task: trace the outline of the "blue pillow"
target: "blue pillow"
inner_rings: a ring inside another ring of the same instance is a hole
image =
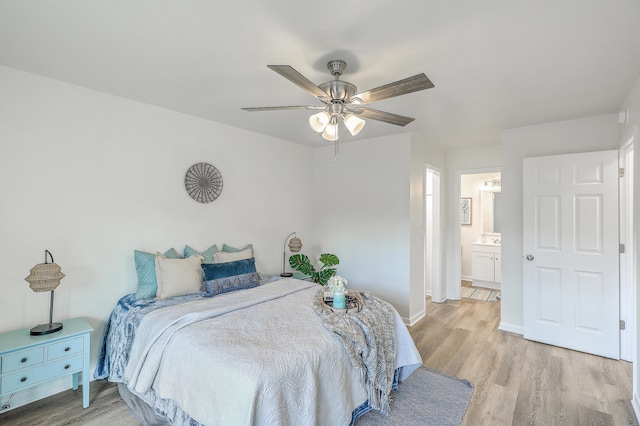
[[[251,258],[231,262],[212,264],[201,264],[204,274],[206,296],[211,297],[219,294],[237,290],[250,288],[258,286],[260,278],[255,267],[255,259]]]
[[[157,281],[155,260],[156,255],[151,253],[135,250],[134,253],[135,266],[138,279],[138,285],[135,297],[137,299],[146,299],[156,297],[157,289]],[[163,253],[166,258],[177,259],[181,257],[176,250],[172,248]]]
[[[184,251],[184,258],[187,258],[193,255],[199,255],[204,258],[203,263],[214,263],[213,255],[218,252],[217,245],[215,244],[202,252],[200,252],[192,248],[188,245],[185,246]]]
[[[225,243],[223,243],[222,251],[225,252],[231,252],[229,253],[237,252],[248,249],[251,249],[253,253],[253,248],[252,244],[248,244],[244,247],[240,248],[236,248],[228,245]]]

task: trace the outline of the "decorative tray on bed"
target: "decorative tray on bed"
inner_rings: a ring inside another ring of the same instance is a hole
[[[356,313],[362,311],[363,302],[361,297],[359,293],[354,291],[345,291],[346,304],[346,308],[333,308],[333,298],[331,293],[326,292],[323,298],[323,302],[335,312],[345,312]]]

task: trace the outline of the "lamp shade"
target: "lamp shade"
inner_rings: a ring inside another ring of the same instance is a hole
[[[40,263],[31,268],[29,276],[24,279],[29,282],[30,288],[35,292],[54,291],[60,283],[60,280],[66,275],[61,272],[60,266],[55,263]]]
[[[309,117],[309,124],[313,131],[317,133],[322,133],[327,125],[330,121],[331,117],[329,113],[325,111],[322,111]]]
[[[347,114],[344,118],[344,123],[347,128],[350,132],[352,136],[356,136],[365,126],[366,122],[354,114]]]
[[[328,124],[322,134],[322,136],[325,140],[330,141],[337,141],[338,139],[338,126],[337,121],[335,124],[333,123]]]
[[[302,248],[302,244],[300,239],[296,237],[289,239],[289,243],[288,245],[291,252],[300,252],[301,248]]]

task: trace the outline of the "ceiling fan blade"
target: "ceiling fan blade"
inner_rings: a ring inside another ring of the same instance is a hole
[[[254,112],[252,111],[259,111],[282,110],[293,110],[297,109],[316,110],[321,110],[327,108],[324,106],[313,106],[310,105],[306,106],[280,106],[258,107],[247,107],[241,108],[242,110]]]
[[[316,85],[290,66],[286,65],[267,65],[267,67],[271,69],[290,81],[297,85],[312,95],[319,98],[328,98],[328,94],[322,90]]]
[[[400,126],[404,126],[415,120],[414,118],[403,116],[396,114],[391,113],[368,108],[360,107],[349,110],[361,117],[380,121]]]
[[[354,95],[351,99],[358,98],[365,104],[422,90],[426,89],[433,88],[434,84],[430,81],[424,73],[422,73],[417,75],[372,89]]]

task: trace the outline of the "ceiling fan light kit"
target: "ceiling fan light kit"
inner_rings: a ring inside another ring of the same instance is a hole
[[[290,66],[286,65],[268,65],[268,67],[314,96],[324,104],[324,106],[305,105],[299,106],[263,107],[241,108],[246,111],[264,111],[302,109],[313,110],[323,109],[309,117],[309,125],[314,132],[321,134],[324,139],[335,143],[335,154],[338,150],[339,124],[339,117],[352,136],[359,134],[366,124],[364,118],[376,120],[400,126],[404,126],[415,119],[369,108],[362,105],[434,87],[433,83],[423,73],[359,93],[355,85],[339,79],[347,65],[345,61],[337,59],[328,62],[327,66],[334,80],[316,85]]]
[[[346,114],[343,118],[345,125],[350,132],[352,136],[356,136],[365,126],[366,122],[355,115],[356,114],[351,113],[350,114]]]
[[[312,130],[317,133],[322,133],[331,120],[331,117],[329,113],[325,111],[322,111],[309,117],[309,124]]]
[[[328,141],[335,142],[338,140],[338,123],[336,118],[332,116],[331,120],[322,133],[322,137],[326,140]]]

